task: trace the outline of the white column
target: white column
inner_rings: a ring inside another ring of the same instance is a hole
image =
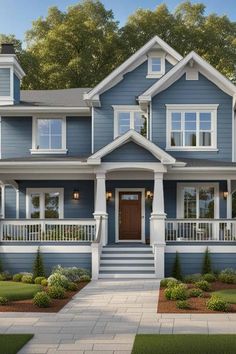
[[[95,206],[94,217],[97,221],[101,216],[102,218],[102,244],[105,245],[107,244],[107,221],[108,217],[106,209],[106,176],[105,172],[100,172],[96,174],[96,185],[95,202]]]
[[[232,195],[231,184],[231,180],[227,180],[227,189],[228,193],[227,198],[227,219],[231,219],[232,217]]]
[[[20,207],[19,198],[19,189],[15,189],[16,195],[16,219],[19,219],[19,211]]]

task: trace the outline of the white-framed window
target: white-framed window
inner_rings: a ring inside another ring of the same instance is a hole
[[[177,213],[177,218],[192,219],[215,219],[219,218],[219,183],[203,183],[178,183],[177,188],[177,202],[176,209]]]
[[[56,153],[63,154],[67,152],[66,145],[66,117],[33,117],[32,145],[31,153],[33,154],[52,153]]]
[[[133,129],[145,137],[148,137],[148,127],[147,114],[142,111],[138,106],[113,106],[114,112],[114,138],[115,138],[124,134],[131,129]]]
[[[64,216],[64,188],[28,188],[26,191],[26,214],[28,219],[62,219]]]
[[[165,57],[162,55],[149,55],[148,60],[148,69],[147,78],[158,78],[164,75],[165,73]]]
[[[199,105],[178,105],[166,104],[167,114],[167,135],[166,139],[167,141],[166,148],[169,150],[199,150],[197,151],[206,150],[217,150],[217,109],[218,105],[207,104]]]

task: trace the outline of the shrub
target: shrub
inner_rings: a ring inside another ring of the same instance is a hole
[[[0,276],[0,281],[5,281],[6,279],[4,273],[1,273]]]
[[[191,289],[190,289],[188,293],[189,297],[202,297],[203,295],[203,291],[201,289],[197,288],[193,288]]]
[[[209,282],[213,282],[216,281],[216,276],[212,273],[207,273],[203,275],[203,280],[205,280]]]
[[[209,251],[208,246],[205,251],[203,262],[202,270],[202,274],[212,273],[211,260],[210,252]]]
[[[232,268],[228,268],[220,272],[219,277],[218,277],[221,282],[230,284],[235,282],[236,276],[235,272]]]
[[[179,309],[189,309],[191,308],[189,303],[187,302],[189,301],[184,300],[180,300],[176,302],[176,307]]]
[[[37,278],[38,277],[45,277],[45,273],[44,269],[43,260],[40,252],[40,248],[38,246],[38,248],[35,260],[33,266],[33,279]]]
[[[71,281],[68,285],[67,290],[72,291],[76,291],[78,288],[76,284],[72,282]]]
[[[33,300],[33,304],[39,307],[45,308],[50,306],[51,300],[51,299],[48,294],[44,291],[40,292],[39,292],[34,296]]]
[[[29,284],[33,282],[33,278],[32,275],[23,275],[21,281],[24,283],[28,283]]]
[[[79,281],[82,276],[90,276],[90,273],[86,270],[82,268],[72,267],[63,267],[60,265],[59,265],[54,268],[52,273],[58,273],[65,276],[70,282],[75,282]]]
[[[161,280],[160,285],[161,288],[166,288],[168,283],[168,282],[172,281],[176,281],[177,283],[177,280],[171,277],[167,277],[169,278],[165,278]]]
[[[69,283],[68,279],[64,275],[57,273],[55,273],[51,275],[48,279],[48,285],[51,286],[61,286],[59,287],[67,288]]]
[[[184,277],[184,282],[187,283],[194,283],[198,281],[202,280],[202,275],[199,273],[194,274],[188,275]]]
[[[18,282],[20,282],[22,280],[23,274],[19,273],[14,275],[13,276],[13,281]]]
[[[186,300],[188,296],[187,289],[185,285],[184,284],[181,284],[177,285],[175,287],[171,288],[171,300]]]
[[[8,303],[8,299],[5,297],[0,297],[0,305],[3,306],[7,305]]]
[[[87,282],[91,280],[91,277],[88,275],[83,275],[80,277],[80,281],[83,282]]]
[[[178,252],[176,252],[175,260],[174,263],[173,267],[172,276],[177,279],[180,280],[182,279],[181,266]]]
[[[65,289],[61,287],[57,286],[52,286],[48,288],[48,294],[51,298],[56,299],[64,299],[65,297]]]
[[[171,298],[172,288],[166,288],[164,292],[164,295],[167,300],[171,300]]]
[[[200,289],[204,291],[210,291],[211,289],[211,287],[209,283],[205,280],[201,280],[201,281],[195,283],[195,286]]]
[[[37,284],[41,284],[42,280],[45,280],[47,278],[43,277],[37,277],[34,279],[34,283]]]
[[[45,278],[41,281],[41,285],[44,287],[47,287],[48,286],[48,282],[46,278]]]
[[[229,311],[230,306],[229,305],[226,301],[219,297],[215,295],[212,295],[210,299],[208,300],[206,304],[208,309],[210,310],[217,311],[221,311],[225,312]]]
[[[3,271],[2,260],[0,258],[0,273],[4,272]]]
[[[173,280],[169,280],[167,283],[167,288],[172,288],[179,284],[178,280],[172,279]]]
[[[0,281],[11,280],[12,279],[12,275],[7,271],[3,272],[0,274]]]

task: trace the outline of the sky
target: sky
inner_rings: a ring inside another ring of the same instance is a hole
[[[24,38],[24,33],[31,28],[32,21],[36,19],[40,16],[46,16],[48,8],[52,6],[57,6],[59,9],[64,11],[70,5],[78,3],[78,0],[6,0],[0,0],[0,33],[9,34],[15,34],[16,38],[23,40]],[[161,3],[165,3],[171,11],[182,1],[180,0],[169,0],[163,1],[153,0],[101,0],[107,9],[112,9],[116,20],[119,20],[121,26],[124,24],[128,16],[134,12],[138,8],[146,8],[153,9]],[[206,6],[206,12],[209,13],[214,12],[220,15],[228,15],[231,20],[236,21],[236,0],[200,0],[191,2],[203,2]]]

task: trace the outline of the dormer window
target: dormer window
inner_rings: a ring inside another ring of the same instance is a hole
[[[160,56],[154,55],[156,56],[150,55],[148,58],[148,71],[147,78],[159,78],[164,75],[165,71],[165,60],[164,56],[158,55]]]

